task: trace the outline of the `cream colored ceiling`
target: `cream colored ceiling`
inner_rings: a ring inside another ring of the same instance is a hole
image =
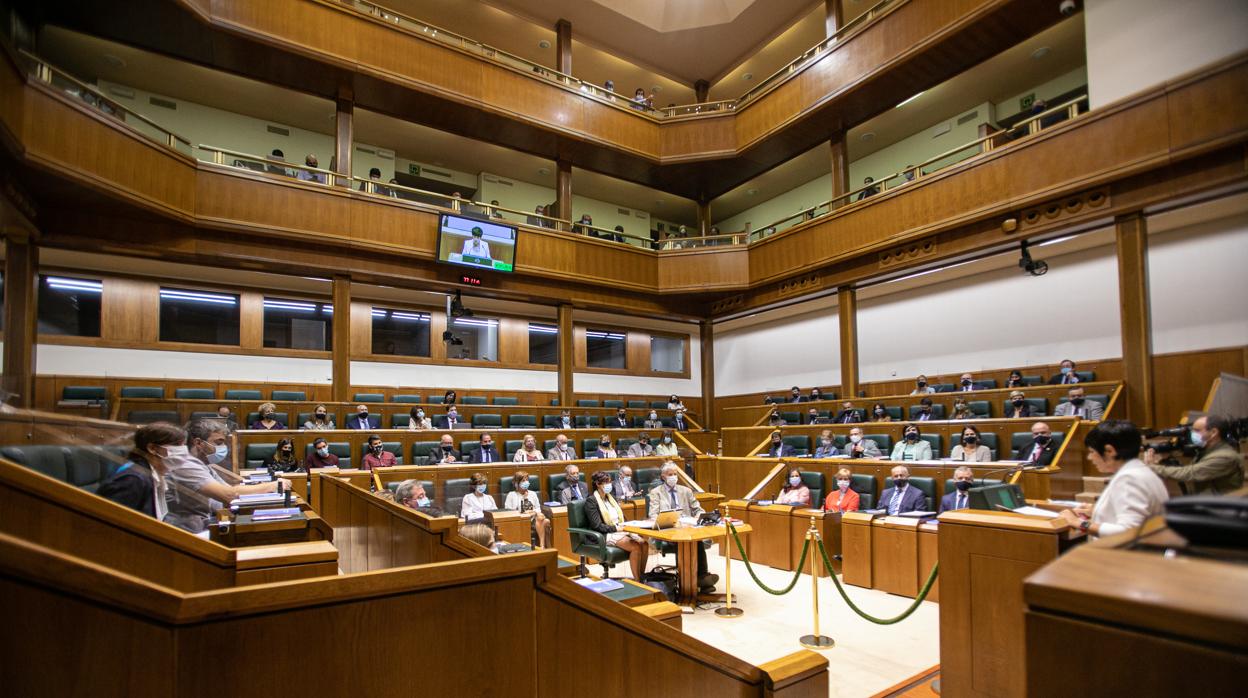
[[[849,131],[848,149],[850,162],[857,160],[942,121],[955,117],[984,102],[999,102],[1086,64],[1083,23],[1081,14],[1055,26],[948,81],[926,91],[918,98],[899,108],[891,109]],[[733,189],[714,201],[713,211],[715,220],[723,220],[830,172],[830,157],[827,145],[823,144]],[[1038,61],[1031,55],[1041,47],[1048,47],[1048,53]],[[875,135],[868,141],[862,138],[867,132]]]

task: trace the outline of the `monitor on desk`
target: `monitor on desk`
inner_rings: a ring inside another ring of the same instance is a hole
[[[989,510],[997,510],[999,505],[1010,510],[1026,505],[1021,487],[1016,484],[995,484],[978,487],[974,487],[969,490],[968,506],[972,509]]]

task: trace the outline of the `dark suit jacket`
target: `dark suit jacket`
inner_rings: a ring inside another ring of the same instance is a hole
[[[1049,443],[1045,445],[1037,461],[1037,464],[1046,466],[1051,464],[1055,456],[1058,449],[1058,442],[1054,439],[1050,439]],[[1034,441],[1026,444],[1020,449],[1016,455],[1018,460],[1030,460],[1030,456],[1035,446]]]
[[[631,428],[632,425],[628,417],[621,418],[617,417],[607,424],[609,428]]]
[[[857,409],[850,410],[842,410],[838,412],[833,421],[835,423],[858,423],[863,421],[863,415],[861,411]]]
[[[351,429],[370,430],[378,428],[380,416],[370,414],[368,418],[362,421],[358,415],[352,415],[346,421],[346,428]]]
[[[101,484],[95,494],[155,518],[154,483],[147,465],[128,462]]]
[[[794,448],[790,445],[782,442],[777,446],[769,446],[768,451],[768,457],[783,458],[787,458],[794,457],[795,453]]]
[[[495,463],[504,461],[492,443],[488,448],[482,447],[469,452],[470,462],[479,463],[485,462],[483,459],[483,452],[488,450],[491,460],[489,461]]]
[[[954,510],[956,503],[956,499],[959,493],[955,490],[954,492],[942,496],[939,508],[938,513]],[[967,504],[969,508],[969,495],[968,497]]]
[[[1063,384],[1063,375],[1059,373],[1051,377],[1047,382],[1050,385],[1059,385]],[[1065,384],[1076,384],[1080,382],[1076,374],[1072,372],[1070,375],[1071,380]]]
[[[797,403],[810,401],[808,397],[799,395],[795,398],[790,395],[790,397],[786,399],[786,402],[791,403]]]
[[[688,422],[682,419],[677,421],[674,417],[673,420],[673,428],[679,431],[688,431]]]
[[[912,485],[908,485],[901,495],[902,499],[897,513],[900,513],[923,510],[926,502],[926,495]],[[895,493],[896,487],[890,487],[883,492],[877,502],[878,508],[887,510]]]
[[[587,528],[603,534],[615,532],[617,527],[605,523],[598,505],[597,498],[593,496],[588,496],[585,501],[584,512],[586,519]]]
[[[1029,403],[1024,402],[1020,409],[1019,417],[1014,416],[1014,406],[1010,404],[1004,416],[1008,418],[1030,417],[1033,416],[1032,405]]]

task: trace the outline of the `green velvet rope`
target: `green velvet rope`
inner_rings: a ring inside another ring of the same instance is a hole
[[[926,581],[913,602],[902,614],[890,619],[883,619],[872,616],[859,609],[850,599],[833,569],[825,547],[820,539],[819,549],[826,569],[841,596],[850,608],[861,617],[873,623],[881,625],[890,625],[900,622],[912,614],[919,606],[930,591],[937,577],[939,562],[935,563]]]
[[[728,519],[727,526],[749,574],[758,587],[770,594],[780,596],[788,593],[795,587],[801,575],[801,571],[807,556],[810,542],[809,537],[805,539],[800,558],[793,578],[789,584],[781,590],[776,590],[767,586],[757,577],[743,548],[737,532],[732,522]],[[730,564],[730,559],[725,564]]]

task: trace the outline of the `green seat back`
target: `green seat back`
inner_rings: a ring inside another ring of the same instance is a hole
[[[150,398],[163,399],[165,394],[163,387],[153,386],[123,386],[119,394],[121,398]]]
[[[778,414],[785,422],[786,424],[793,425],[802,424],[802,413],[797,411],[782,411]]]
[[[157,422],[167,422],[175,424],[180,424],[180,418],[178,412],[174,411],[148,410],[134,410],[129,412],[126,421],[131,424],[142,425]]]
[[[991,403],[986,400],[970,400],[967,404],[972,413],[982,418],[991,418]]]
[[[242,389],[225,390],[225,400],[262,400],[262,394],[260,390]]]
[[[306,391],[277,390],[271,390],[271,400],[278,401],[307,401]]]
[[[423,403],[423,395],[417,394],[399,394],[392,397],[392,401],[399,403]]]
[[[876,479],[871,475],[867,474],[851,474],[851,488],[860,495],[860,509],[870,509],[874,507],[875,498],[878,495]]]
[[[62,400],[78,400],[101,401],[107,399],[107,389],[102,386],[65,386],[62,391]]]
[[[459,398],[459,404],[466,405],[487,405],[487,399],[483,396],[463,396]]]
[[[498,405],[511,406],[519,405],[519,399],[516,397],[494,397],[492,400],[492,404],[498,406]]]
[[[471,486],[471,478],[455,478],[453,479],[448,479],[445,483],[444,503],[443,508],[448,513],[455,516],[459,516],[463,498],[470,492]]]
[[[513,414],[508,416],[508,428],[536,428],[536,418],[534,415],[522,414]]]
[[[577,416],[574,416],[574,422],[577,428],[596,428],[600,426],[600,418],[595,415],[581,415]]]
[[[647,468],[635,469],[634,474],[636,484],[639,491],[646,492],[658,483],[661,478],[661,468],[655,467]]]
[[[631,446],[637,443],[638,439],[630,437],[616,438],[616,450],[622,457]]]
[[[511,461],[517,451],[518,452],[523,446],[523,440],[519,439],[514,439],[504,441],[504,456],[506,460]]]
[[[1038,375],[1030,376],[1025,375],[1021,377],[1023,386],[1036,386],[1043,385],[1044,381],[1043,377]]]
[[[642,400],[627,400],[627,408],[638,409],[646,408],[648,405],[646,401]]]
[[[416,441],[411,444],[410,453],[413,463],[417,463],[419,458],[433,459],[435,462],[441,458],[436,458],[434,452],[440,449],[440,441]]]
[[[549,405],[552,406],[559,406],[559,399],[557,398],[553,398],[549,400]]]
[[[946,407],[942,404],[932,404],[931,420],[941,420],[946,419]],[[909,421],[917,421],[921,405],[915,404],[908,407]]]
[[[63,447],[54,445],[29,445],[27,446],[7,446],[0,449],[0,456],[24,466],[30,469],[53,478],[62,482],[69,482],[69,475],[66,454]]]
[[[249,443],[246,447],[245,452],[246,468],[259,468],[263,467],[265,459],[269,458],[275,453],[277,446],[276,442],[270,443]]]
[[[214,390],[207,388],[177,388],[175,391],[175,399],[215,399],[216,395]]]
[[[603,407],[610,408],[619,408],[624,407],[624,401],[616,399],[612,399],[608,400],[603,400]]]
[[[503,424],[502,414],[476,414],[471,417],[471,423],[474,428],[486,427],[501,428]]]
[[[600,401],[595,399],[577,399],[576,402],[576,406],[581,407],[600,407]]]
[[[902,408],[899,406],[885,406],[885,411],[893,420],[898,421],[902,420]]]
[[[444,400],[444,396],[429,396],[427,403],[430,404],[443,404]]]
[[[864,439],[873,440],[880,448],[884,455],[888,455],[891,453],[894,443],[893,437],[888,434],[864,434]]]
[[[1089,382],[1093,382],[1095,379],[1095,375],[1094,371],[1075,371],[1076,375],[1079,377],[1080,381],[1084,383]]]
[[[582,439],[580,446],[580,453],[582,457],[587,457],[596,452],[600,442],[600,438],[595,437]]]
[[[217,411],[193,411],[190,416],[190,420],[211,419],[219,419]]]
[[[811,441],[809,435],[789,435],[782,437],[782,443],[786,444],[792,447],[797,455],[805,455],[811,452]]]
[[[942,451],[941,447],[942,441],[940,434],[924,434],[920,433],[920,440],[925,441],[931,446],[933,458],[938,458],[942,457]]]
[[[650,401],[650,407],[656,409],[666,409],[668,404],[669,403],[665,400]]]
[[[354,402],[361,403],[378,403],[386,401],[383,393],[355,393],[352,399]]]
[[[390,428],[407,429],[411,421],[411,417],[409,413],[398,412],[391,415],[390,420]]]
[[[815,471],[801,471],[800,473],[803,483],[810,489],[811,495],[811,508],[821,508],[823,501],[823,495],[826,489],[826,482],[824,473]]]
[[[272,416],[274,420],[281,424],[285,428],[290,428],[289,418],[289,414],[285,412],[275,412]],[[248,428],[261,418],[258,411],[256,412],[249,412],[247,416],[246,424],[241,426],[243,429]]]

